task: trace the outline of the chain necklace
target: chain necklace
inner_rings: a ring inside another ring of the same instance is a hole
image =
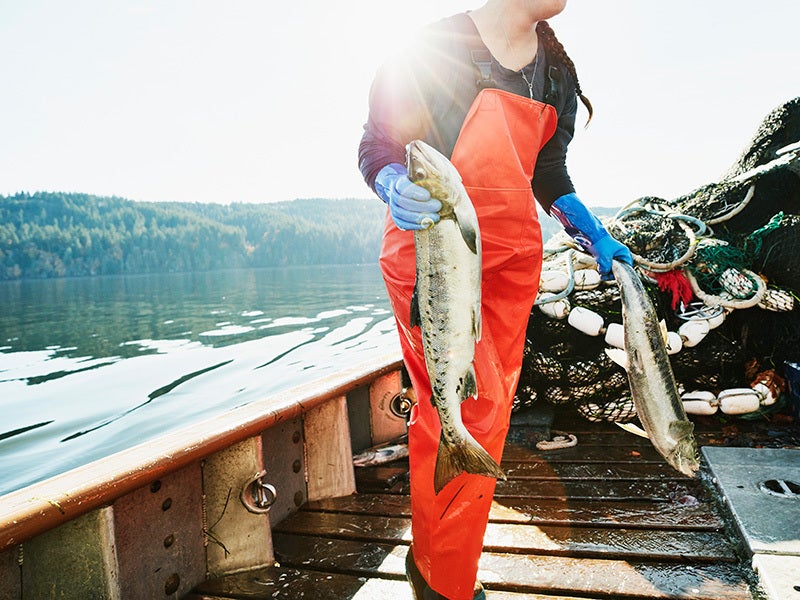
[[[532,74],[529,81],[524,71],[525,67],[519,70],[520,73],[529,90],[529,96],[532,101],[533,99],[533,89],[538,63],[539,54],[537,45],[537,50],[534,62]],[[504,24],[501,20],[500,27],[505,38],[508,50],[512,50],[512,46]]]
[[[521,73],[523,79],[528,86],[530,99],[533,100],[533,87],[535,79],[538,62],[539,55],[537,50],[536,58],[535,56],[532,74],[530,81],[526,76],[524,70],[524,66],[520,71],[520,75]]]

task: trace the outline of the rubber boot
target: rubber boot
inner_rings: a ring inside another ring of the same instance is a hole
[[[432,590],[427,584],[416,566],[413,556],[412,548],[409,548],[405,562],[406,576],[412,588],[414,600],[447,600],[445,597]],[[486,600],[485,590],[480,582],[476,581],[474,591],[473,600]]]
[[[405,564],[406,576],[411,586],[414,600],[424,600],[424,594],[427,587],[428,587],[424,579],[416,566],[413,556],[412,548],[410,546],[406,556]]]

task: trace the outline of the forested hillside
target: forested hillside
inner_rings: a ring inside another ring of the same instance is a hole
[[[313,199],[267,204],[204,204],[136,202],[120,198],[61,193],[22,194],[6,197],[0,196],[0,280],[32,278],[165,272],[202,271],[230,268],[328,264],[374,263],[378,259],[385,207],[378,199]],[[561,229],[555,220],[541,216],[544,239]]]
[[[306,200],[269,204],[203,204],[135,202],[115,197],[100,197],[81,194],[37,193],[0,197],[0,279],[215,270],[226,268],[376,262],[378,255],[385,207],[379,200]]]

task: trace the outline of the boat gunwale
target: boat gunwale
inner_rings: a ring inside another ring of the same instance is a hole
[[[382,354],[331,374],[268,396],[220,415],[171,432],[42,481],[0,496],[0,553],[27,540],[111,502],[164,476],[205,458],[232,445],[258,435],[273,426],[301,415],[331,399],[342,396],[386,374],[401,369],[402,361],[399,351]]]

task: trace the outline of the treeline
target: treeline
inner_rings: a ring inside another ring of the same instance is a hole
[[[0,197],[0,280],[76,276],[219,270],[227,268],[369,263],[377,261],[386,206],[376,199],[312,199],[266,204],[147,203],[94,195],[41,192]],[[561,229],[553,219],[540,214],[544,239]],[[609,210],[597,209],[598,214],[609,214]]]
[[[385,207],[378,199],[306,200],[269,204],[203,204],[134,202],[123,198],[61,193],[22,194],[6,197],[0,196],[0,279],[9,279],[214,270],[228,268],[376,262],[378,256]]]

